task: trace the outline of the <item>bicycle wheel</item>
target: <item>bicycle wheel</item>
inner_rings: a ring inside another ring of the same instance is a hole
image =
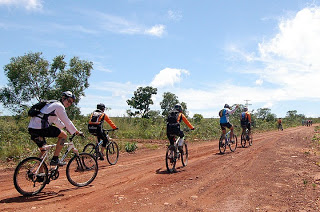
[[[166,163],[167,171],[170,173],[172,173],[176,171],[175,168],[176,164],[176,160],[174,156],[175,154],[174,155],[174,150],[173,150],[168,147],[166,153]]]
[[[92,143],[90,143],[86,145],[85,146],[83,150],[83,152],[89,153],[90,154],[94,156],[96,160],[99,156],[100,156],[98,152],[97,154],[96,147],[96,145]]]
[[[15,187],[18,192],[24,196],[31,196],[36,194],[40,192],[46,185],[47,180],[48,176],[48,170],[47,166],[44,162],[40,170],[39,167],[42,160],[40,158],[34,157],[30,157],[21,161],[17,166],[15,170],[13,178],[14,184]],[[39,170],[37,174],[36,173],[39,168]]]
[[[89,185],[95,178],[97,176],[98,170],[98,164],[95,158],[91,154],[85,153],[80,153],[79,156],[76,155],[68,162],[66,170],[67,179],[72,185],[80,187]]]
[[[246,140],[247,142],[246,138],[246,134],[244,133],[243,133],[241,135],[241,145],[244,149],[246,146]]]
[[[183,166],[186,166],[188,162],[188,150],[187,145],[185,142],[183,146],[182,145],[182,150],[184,151],[180,152],[181,156],[181,161]]]
[[[221,154],[224,154],[226,149],[225,137],[221,136],[219,140],[219,150]]]
[[[252,133],[250,133],[249,140],[248,142],[251,147],[252,145],[253,140]]]
[[[229,147],[232,152],[234,152],[236,150],[237,146],[237,137],[234,133],[233,135],[233,139],[229,141]]]
[[[117,143],[113,141],[111,141],[108,145],[106,151],[106,153],[107,159],[110,165],[115,165],[117,163],[119,155],[119,151]]]

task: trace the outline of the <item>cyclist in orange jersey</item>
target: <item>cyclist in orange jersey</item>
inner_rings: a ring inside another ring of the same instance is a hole
[[[182,113],[182,109],[181,105],[177,104],[171,112],[170,110],[167,120],[167,136],[170,142],[171,149],[172,148],[174,148],[174,141],[175,136],[179,136],[180,138],[179,142],[178,143],[178,148],[181,152],[182,151],[182,147],[184,140],[184,134],[182,130],[180,130],[180,122],[182,121],[192,130],[194,130],[194,128],[191,123],[187,120],[186,116]]]
[[[243,111],[241,114],[241,119],[240,119],[242,130],[242,134],[244,133],[247,128],[249,131],[249,135],[250,137],[251,129],[251,114],[249,112],[247,107],[245,107],[244,106]]]

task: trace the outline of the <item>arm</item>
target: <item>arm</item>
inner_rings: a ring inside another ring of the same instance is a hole
[[[74,125],[68,117],[66,113],[65,109],[62,104],[61,106],[57,107],[56,112],[55,110],[58,119],[60,119],[57,121],[60,121],[60,126],[63,123],[66,128],[70,134],[73,134],[78,132],[78,131],[75,127]],[[55,123],[57,123],[56,121]]]
[[[115,125],[109,117],[105,114],[104,119],[112,128],[113,129],[117,129],[116,125]]]
[[[195,129],[194,128],[192,125],[187,119],[184,114],[180,113],[182,118],[182,119],[187,126],[191,129]]]

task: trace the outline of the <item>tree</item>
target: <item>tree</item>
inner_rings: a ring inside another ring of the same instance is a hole
[[[275,115],[271,113],[271,109],[267,108],[259,108],[257,111],[257,118],[264,120],[271,119],[271,116],[274,116],[275,119]]]
[[[48,99],[60,99],[62,92],[69,90],[75,94],[76,98],[75,105],[79,102],[81,96],[84,96],[84,90],[89,87],[88,79],[91,73],[93,66],[92,62],[81,60],[77,57],[74,57],[70,60],[68,68],[66,63],[64,60],[65,56],[63,55],[56,56],[51,64],[47,60],[43,58],[41,52],[33,53],[31,52],[22,56],[20,56],[11,58],[10,63],[4,67],[4,71],[8,79],[7,87],[0,88],[0,100],[4,106],[16,113],[20,113],[27,108],[31,106],[31,102],[35,100]],[[80,109],[76,106],[72,106],[69,111],[69,115],[75,115],[80,114]]]
[[[127,110],[127,114],[130,116],[140,116],[143,118],[149,118],[148,112],[150,111],[150,105],[154,104],[153,103],[153,101],[151,98],[153,94],[157,95],[157,88],[154,88],[150,86],[146,86],[148,87],[140,87],[134,92],[134,96],[130,99],[126,101],[130,108],[133,108],[139,110],[132,112],[131,110]]]
[[[169,92],[165,92],[163,95],[163,99],[160,103],[160,104],[162,111],[162,115],[165,117],[167,117],[169,113],[170,109],[171,111],[175,105],[179,103],[178,98],[175,94]]]
[[[200,114],[195,114],[194,113],[193,118],[196,123],[200,123],[203,118],[204,117]]]

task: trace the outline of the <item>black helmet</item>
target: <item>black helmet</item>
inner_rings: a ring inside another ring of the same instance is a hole
[[[182,112],[182,106],[180,104],[176,104],[174,107],[174,109],[175,109],[180,112]]]
[[[98,105],[97,103],[97,109],[104,110],[105,110],[105,105],[103,103],[99,103]]]
[[[75,100],[76,99],[74,94],[70,91],[66,91],[62,93],[62,96],[68,98],[72,98],[74,102]]]
[[[225,103],[224,108],[226,108],[230,109],[230,107],[227,103],[226,105]]]
[[[248,111],[248,109],[249,108],[245,107],[243,109],[244,112]]]

